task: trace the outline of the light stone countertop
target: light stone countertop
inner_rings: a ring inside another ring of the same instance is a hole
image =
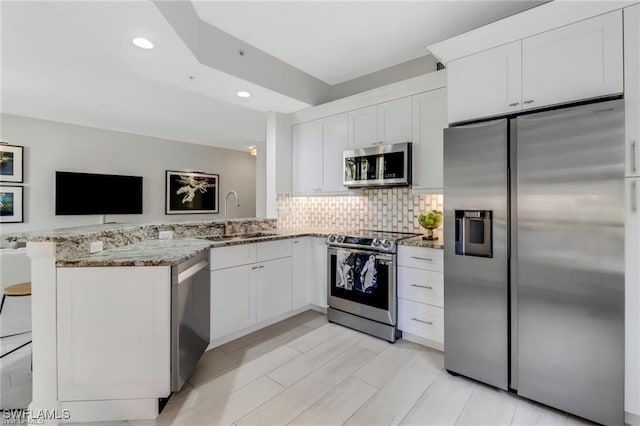
[[[423,240],[421,236],[416,236],[399,241],[398,245],[410,246],[427,248],[438,249],[444,249],[444,243],[442,239],[434,240],[428,241],[430,240]]]
[[[321,229],[273,229],[253,233],[237,234],[229,238],[214,236],[207,238],[181,238],[161,240],[153,239],[114,248],[97,253],[69,260],[58,260],[55,264],[59,267],[105,267],[128,266],[173,266],[185,261],[197,255],[210,248],[214,248],[253,243],[310,236],[319,237],[325,237],[337,230]]]

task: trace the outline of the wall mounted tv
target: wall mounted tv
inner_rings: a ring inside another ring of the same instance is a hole
[[[80,173],[61,171],[56,171],[56,215],[82,215],[105,214],[142,214],[143,195],[142,177],[138,176],[111,175],[103,174]]]

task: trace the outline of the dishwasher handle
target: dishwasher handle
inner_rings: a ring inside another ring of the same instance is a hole
[[[208,260],[202,260],[194,265],[179,273],[178,276],[178,285],[194,275],[203,269],[208,267]]]

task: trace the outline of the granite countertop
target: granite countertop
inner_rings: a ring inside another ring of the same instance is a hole
[[[149,240],[111,249],[72,260],[60,260],[55,263],[59,267],[99,267],[122,266],[170,266],[179,264],[209,249],[212,243],[206,240],[185,238],[181,239]]]
[[[324,237],[337,231],[326,229],[275,229],[272,230],[233,235],[228,237],[216,236],[205,238],[188,238],[157,240],[148,240],[114,248],[97,253],[69,260],[58,260],[55,264],[59,267],[103,267],[126,266],[173,266],[185,261],[197,255],[210,248],[214,248],[253,243],[270,241],[309,236]]]
[[[441,239],[429,241],[427,240],[423,240],[421,236],[416,236],[399,241],[398,244],[401,245],[419,247],[437,249],[444,249],[444,243]]]

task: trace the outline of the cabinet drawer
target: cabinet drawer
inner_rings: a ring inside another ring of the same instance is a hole
[[[399,246],[398,251],[398,265],[429,270],[433,271],[442,272],[443,270],[443,250],[409,246]]]
[[[398,297],[416,302],[443,307],[443,273],[420,269],[398,266]]]
[[[442,343],[444,342],[444,323],[443,308],[436,307],[398,298],[398,325],[401,330],[427,339]]]
[[[264,242],[257,244],[257,261],[259,262],[267,260],[276,259],[286,257],[290,257],[292,252],[290,239],[281,240]]]
[[[244,265],[256,262],[256,244],[243,244],[225,247],[213,248],[210,251],[210,269],[213,270],[221,269],[230,267]]]

